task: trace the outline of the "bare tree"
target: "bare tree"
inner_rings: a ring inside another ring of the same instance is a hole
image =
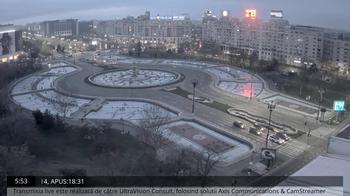
[[[204,177],[208,176],[211,171],[212,173],[212,171],[216,164],[220,161],[220,157],[214,152],[210,151],[203,151],[205,152],[198,153],[194,153],[194,155],[193,156],[196,162],[196,170],[197,174]]]
[[[4,117],[9,113],[10,113],[9,103],[7,94],[6,93],[7,91],[6,90],[2,91],[1,89],[0,94],[0,120],[3,116]]]
[[[166,160],[167,168],[170,175],[175,176],[189,176],[195,173],[194,170],[193,152],[192,153],[191,149],[175,147],[168,150],[169,151],[169,155]]]
[[[66,118],[71,110],[75,107],[77,107],[77,101],[73,98],[68,96],[62,95],[58,93],[55,93],[55,96],[52,98],[55,103],[53,103],[54,107],[58,114],[62,116],[64,118]]]
[[[144,110],[144,113],[143,118],[140,123],[141,128],[143,129],[143,133],[141,135],[143,141],[151,145],[156,149],[160,149],[166,146],[171,143],[171,137],[173,137],[172,133],[170,131],[166,131],[168,127],[167,125],[171,119],[169,114],[165,113],[163,109],[157,106],[150,106]]]

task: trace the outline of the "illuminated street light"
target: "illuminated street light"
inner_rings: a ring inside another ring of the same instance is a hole
[[[225,9],[222,13],[223,18],[224,17],[227,17],[229,14],[230,13],[226,10]]]

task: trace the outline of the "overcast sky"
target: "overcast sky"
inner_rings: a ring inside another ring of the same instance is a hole
[[[127,16],[136,16],[144,13],[146,10],[151,11],[151,15],[179,15],[183,13],[189,13],[192,19],[200,19],[206,9],[210,9],[217,14],[222,10],[226,9],[230,11],[232,16],[242,17],[246,8],[256,8],[259,16],[266,19],[271,9],[282,9],[286,18],[292,23],[350,30],[350,0],[0,0],[0,24],[8,23],[23,24],[29,22],[48,20],[54,19],[77,18],[82,20],[95,19],[112,19],[121,18]]]

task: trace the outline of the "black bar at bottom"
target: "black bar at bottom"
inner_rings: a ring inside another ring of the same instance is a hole
[[[191,176],[183,176],[179,177],[173,176],[111,176],[106,177],[102,176],[65,177],[59,176],[9,176],[7,179],[7,187],[230,187],[234,186],[247,187],[269,187],[278,185],[282,186],[343,186],[343,176],[299,176],[295,177],[277,176],[256,177],[252,176],[211,176],[207,177]],[[282,181],[286,183],[278,184]]]

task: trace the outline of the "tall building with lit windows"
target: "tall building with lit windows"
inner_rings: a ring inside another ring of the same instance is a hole
[[[239,19],[237,18],[231,17],[229,11],[225,10],[222,11],[220,16],[218,17],[214,16],[210,10],[207,10],[204,14],[204,15],[202,23],[202,39],[205,41],[213,41],[217,43],[222,45],[233,46],[237,46],[238,42],[238,38],[239,24]]]
[[[14,25],[0,25],[0,62],[6,62],[16,60],[20,53],[22,49],[22,31],[18,30]]]
[[[192,29],[192,23],[188,15],[170,16],[159,16],[161,15],[151,16],[149,11],[144,14],[137,17],[128,17],[115,21],[115,35],[122,37],[136,38],[145,41],[149,41],[177,43],[187,40],[191,37]]]
[[[270,19],[262,24],[261,29],[261,33],[259,43],[260,44],[259,49],[259,57],[261,60],[272,61],[274,58],[280,62],[284,62],[287,57],[288,49],[286,42],[288,38],[287,34],[290,27],[290,25],[288,21],[284,19],[282,11],[278,10],[272,10],[270,13]]]
[[[309,65],[313,63],[320,63],[323,57],[324,39],[324,29],[316,27],[297,25],[292,25],[285,19],[281,10],[271,10],[270,15],[270,19],[267,21],[262,21],[259,17],[258,12],[254,9],[246,9],[242,20],[235,19],[233,23],[232,20],[223,20],[214,16],[212,13],[204,15],[202,22],[202,39],[206,41],[210,40],[214,41],[218,44],[244,50],[249,54],[256,52],[260,60],[265,60],[270,61],[275,59],[282,63],[285,63],[297,66]],[[221,32],[231,32],[226,34]]]
[[[329,31],[325,33],[324,48],[324,52],[323,59],[325,62],[330,63],[335,66],[345,69],[344,71],[349,72],[348,66],[349,68],[350,64],[350,32]]]

